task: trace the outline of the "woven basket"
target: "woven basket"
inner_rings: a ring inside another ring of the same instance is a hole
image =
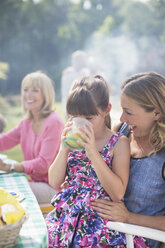
[[[27,213],[21,220],[15,223],[6,225],[0,227],[0,248],[10,248],[14,246],[18,242],[19,234],[21,228],[23,224],[27,218]]]

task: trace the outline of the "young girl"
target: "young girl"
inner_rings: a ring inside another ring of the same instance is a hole
[[[109,91],[108,86],[104,79],[99,75],[94,77],[86,77],[76,81],[75,82],[69,94],[66,107],[69,117],[82,117],[90,121],[94,127],[87,125],[87,131],[77,133],[85,140],[85,142],[79,141],[78,143],[85,148],[81,151],[70,150],[65,146],[64,141],[67,133],[70,129],[70,123],[68,122],[65,127],[62,136],[62,140],[60,150],[55,160],[49,170],[49,182],[52,187],[59,190],[61,184],[65,181],[65,177],[68,176],[68,186],[52,198],[52,205],[56,208],[49,213],[46,219],[49,237],[49,247],[109,247],[114,245],[112,235],[112,231],[109,231],[106,227],[107,220],[101,218],[91,207],[90,202],[98,198],[105,199],[110,199],[116,202],[120,201],[123,197],[126,189],[129,175],[129,162],[130,158],[129,143],[127,138],[117,133],[112,132],[110,128],[110,118],[109,114],[111,107],[109,100]],[[122,234],[118,233],[118,238],[122,240]]]

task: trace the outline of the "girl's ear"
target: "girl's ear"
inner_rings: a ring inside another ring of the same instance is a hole
[[[111,110],[112,105],[109,103],[107,108],[105,112],[107,116],[108,113],[109,115],[109,113]]]
[[[160,119],[162,115],[160,111],[156,109],[154,111],[154,116],[155,120],[159,120]]]

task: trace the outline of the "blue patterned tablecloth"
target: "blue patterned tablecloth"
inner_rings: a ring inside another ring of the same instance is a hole
[[[46,248],[48,247],[48,243],[47,228],[41,211],[37,201],[34,195],[24,174],[22,173],[8,173],[6,174],[0,174],[0,187],[4,188],[6,190],[19,192],[24,194],[25,198],[25,199],[21,201],[21,204],[24,208],[27,214],[28,214],[28,218],[23,225],[21,229],[18,242],[13,248],[23,248],[21,247],[30,248]]]

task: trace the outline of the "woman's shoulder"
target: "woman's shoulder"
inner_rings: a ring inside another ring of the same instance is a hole
[[[142,163],[144,161],[151,161],[149,162],[153,161],[154,164],[158,164],[160,162],[165,162],[165,152],[161,151],[163,152],[158,152],[150,155],[148,156],[141,157],[139,158],[140,157],[137,158],[131,157],[132,160],[138,160],[140,161],[141,159]]]
[[[63,121],[59,114],[55,111],[51,112],[47,117],[46,120],[49,121],[56,121],[63,122]]]
[[[50,113],[45,120],[45,124],[48,125],[52,125],[56,124],[57,126],[57,124],[61,126],[64,126],[64,123],[62,119],[57,112],[54,111]]]
[[[30,125],[32,121],[31,120],[26,118],[22,118],[18,124],[19,127],[25,126],[29,126]]]

